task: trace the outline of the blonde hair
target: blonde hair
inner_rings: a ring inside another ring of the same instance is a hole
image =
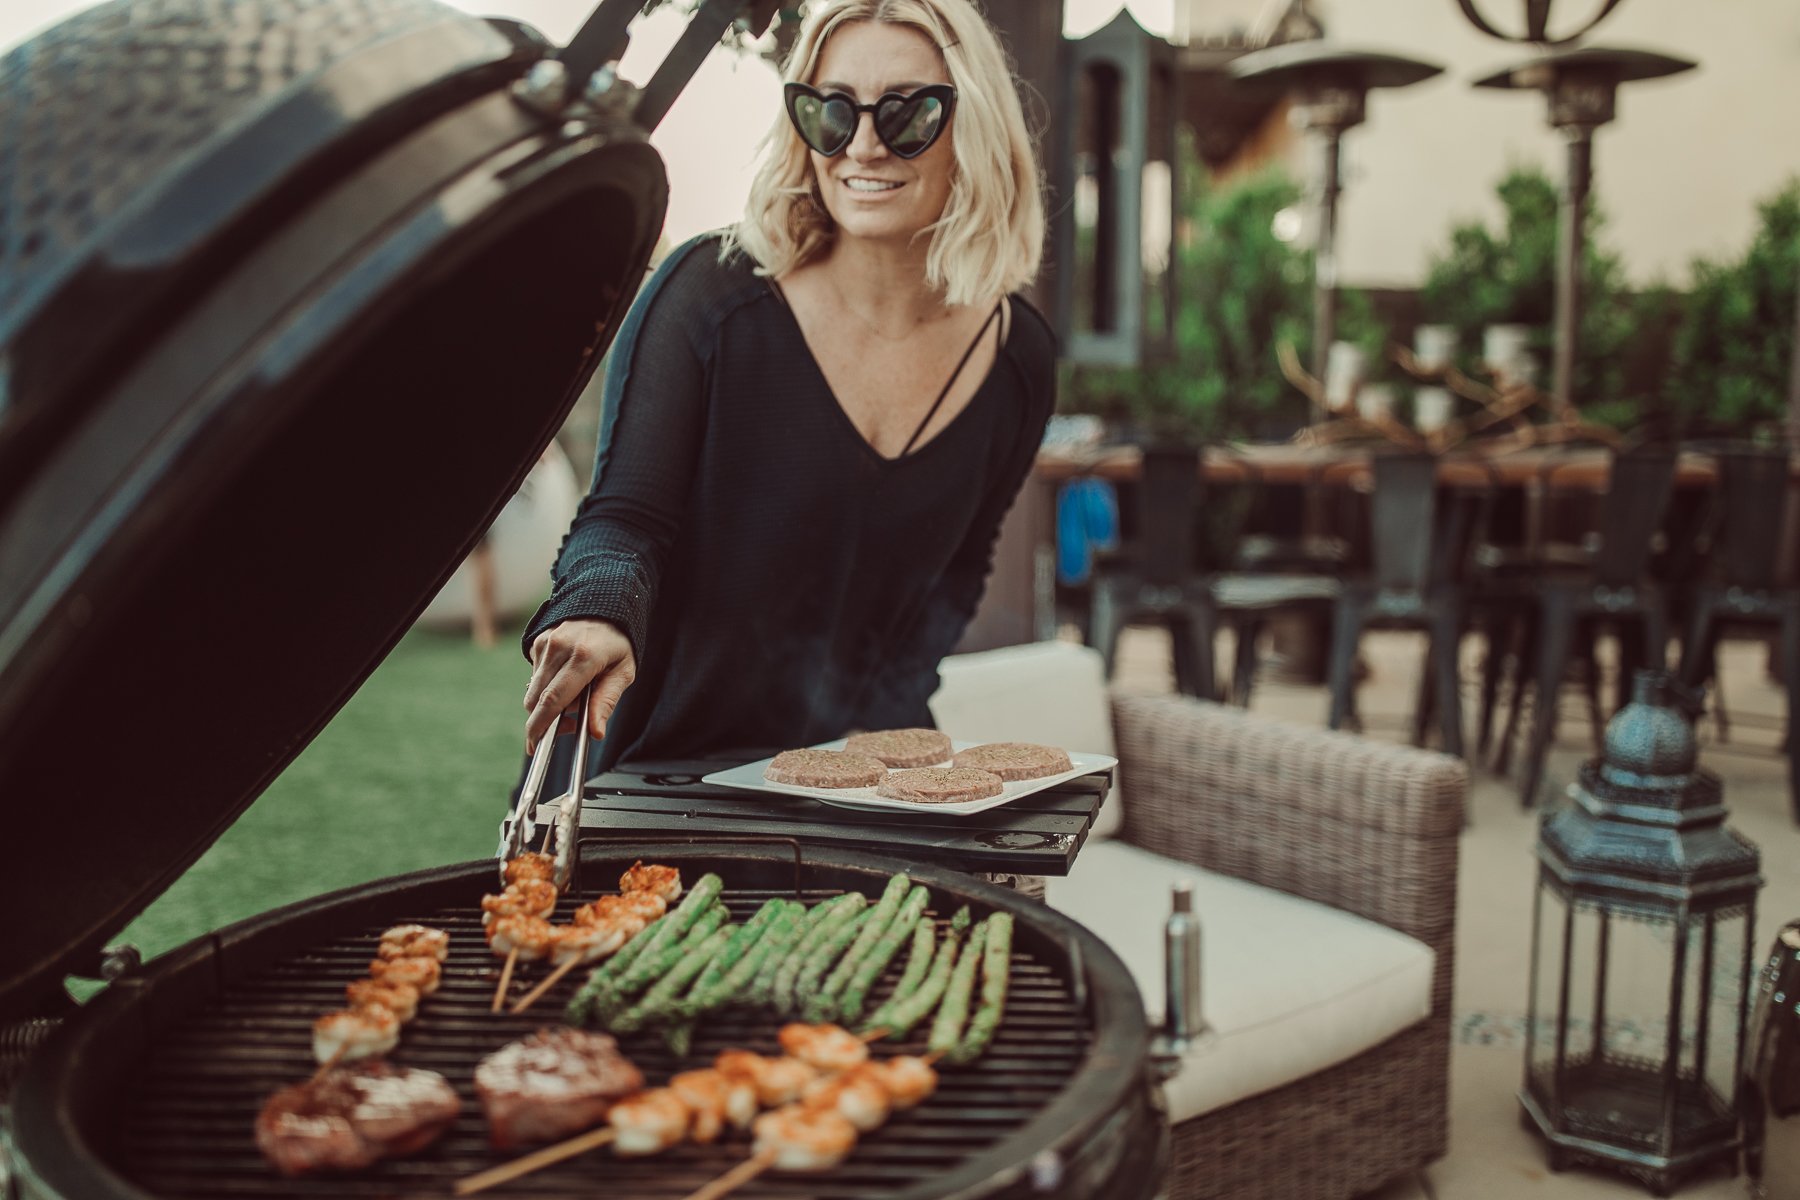
[[[926,260],[926,281],[952,305],[976,303],[1023,288],[1036,277],[1042,253],[1045,224],[1039,169],[1009,65],[995,33],[970,0],[815,0],[782,72],[783,81],[811,82],[825,43],[840,26],[867,20],[917,29],[940,50],[957,97],[949,135],[954,155],[950,193],[941,217],[921,233],[932,237]],[[779,276],[828,252],[836,227],[816,195],[809,150],[783,113],[764,140],[744,218],[726,235],[724,254],[739,248],[757,262],[761,275]]]

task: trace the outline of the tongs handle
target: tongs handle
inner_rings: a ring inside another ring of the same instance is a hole
[[[497,851],[503,883],[505,862],[529,849],[536,836],[535,813],[554,752],[557,730],[561,717],[560,713],[557,719],[539,739],[515,808],[502,823],[500,844]],[[582,689],[576,708],[579,716],[569,790],[563,794],[564,815],[569,811],[568,801],[573,798],[573,807],[578,810],[586,766],[588,735],[588,713],[592,695],[592,682]]]

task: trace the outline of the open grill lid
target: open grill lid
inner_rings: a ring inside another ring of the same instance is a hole
[[[387,653],[485,530],[559,427],[615,331],[662,226],[667,179],[634,114],[636,89],[601,83],[562,105],[555,50],[522,25],[474,20],[432,0],[115,0],[64,22],[0,60],[0,806],[8,847],[0,904],[20,918],[0,944],[0,1019],[48,1009],[66,972],[91,973],[100,946],[193,862],[315,735]],[[607,0],[583,32],[587,62],[615,59],[634,0]]]

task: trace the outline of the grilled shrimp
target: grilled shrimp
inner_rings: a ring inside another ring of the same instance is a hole
[[[831,1073],[846,1071],[868,1060],[869,1048],[860,1038],[839,1026],[827,1024],[813,1025],[790,1023],[779,1031],[779,1040],[785,1052],[823,1071]]]
[[[557,929],[541,917],[519,915],[504,917],[496,921],[489,932],[490,945],[495,955],[508,956],[516,953],[520,960],[531,961],[544,959],[558,938]]]
[[[504,869],[504,879],[507,886],[531,880],[554,883],[555,865],[552,857],[543,853],[526,852],[509,860]]]
[[[588,962],[604,958],[614,953],[625,944],[630,934],[617,923],[610,925],[574,925],[555,927],[555,938],[549,949],[550,960],[559,965],[569,961]]]
[[[366,1005],[327,1013],[315,1021],[313,1028],[313,1047],[316,1060],[321,1063],[358,1059],[385,1054],[397,1045],[401,1020],[392,1011],[378,1005]]]
[[[415,957],[430,957],[441,963],[447,960],[449,948],[449,936],[446,932],[415,924],[391,927],[381,937],[377,956],[384,959]]]
[[[620,881],[620,890],[625,893],[641,892],[656,895],[666,903],[673,903],[682,896],[682,886],[679,871],[671,867],[659,865],[645,866],[640,860],[625,872]]]
[[[663,915],[667,907],[666,902],[651,893],[641,892],[603,896],[576,909],[572,919],[577,925],[600,924],[617,921],[623,923],[630,931],[629,936],[633,936],[650,922]]]
[[[797,1105],[789,1105],[761,1115],[754,1122],[754,1153],[759,1157],[769,1157],[776,1168],[791,1171],[822,1171],[838,1165],[853,1150],[858,1132],[850,1121],[832,1111],[807,1109]]]
[[[848,1120],[859,1130],[865,1132],[878,1128],[886,1119],[892,1106],[891,1099],[878,1071],[866,1063],[840,1074],[822,1079],[809,1086],[804,1093],[802,1103],[805,1108],[835,1112]]]
[[[785,1104],[797,1099],[804,1088],[819,1076],[818,1069],[799,1059],[787,1057],[770,1059],[747,1051],[726,1049],[716,1058],[715,1067],[728,1076],[744,1080],[754,1089],[758,1102],[766,1108]]]
[[[482,898],[483,924],[490,927],[498,919],[509,916],[528,916],[548,918],[554,910],[557,899],[555,884],[540,880],[527,880],[518,883],[510,884],[498,895],[487,895]]]
[[[729,1116],[728,1107],[733,1089],[746,1087],[741,1081],[734,1081],[714,1068],[678,1073],[669,1080],[669,1087],[687,1106],[692,1117],[688,1137],[699,1144],[710,1144],[718,1138]],[[754,1094],[750,1095],[754,1113]]]
[[[369,972],[371,979],[377,982],[406,985],[416,989],[421,996],[429,996],[437,991],[441,980],[441,965],[437,959],[426,957],[389,958],[371,961]]]
[[[896,1109],[905,1109],[915,1106],[930,1096],[936,1089],[938,1076],[931,1064],[921,1057],[903,1055],[881,1060],[872,1060],[869,1067],[880,1074],[880,1078]]]
[[[665,1087],[643,1091],[613,1104],[608,1115],[609,1123],[615,1132],[614,1151],[620,1155],[633,1156],[652,1154],[679,1143],[687,1135],[690,1119],[690,1108],[673,1089]]]
[[[359,979],[346,986],[346,996],[350,1009],[373,1005],[390,1010],[402,1023],[411,1020],[416,1014],[420,996],[418,988],[410,984],[394,980]]]

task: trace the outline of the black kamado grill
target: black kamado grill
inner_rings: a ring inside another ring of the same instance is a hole
[[[470,1083],[479,1057],[557,1015],[576,978],[516,1019],[487,1012],[498,968],[479,938],[477,897],[494,886],[492,861],[405,875],[275,911],[209,935],[142,967],[106,942],[184,871],[317,733],[396,642],[524,478],[594,370],[645,268],[666,204],[665,172],[644,138],[743,4],[706,0],[681,42],[642,90],[612,73],[639,0],[605,0],[565,49],[512,22],[473,20],[430,0],[116,0],[70,19],[0,60],[0,799],[12,860],[0,879],[0,1194],[42,1198],[446,1195],[452,1181],[492,1165]],[[1141,1001],[1122,964],[1097,938],[1048,909],[958,873],[790,843],[635,844],[605,840],[585,843],[561,918],[639,856],[721,876],[740,917],[770,895],[876,891],[899,868],[929,886],[939,918],[961,905],[1016,914],[1014,992],[995,1044],[973,1065],[946,1069],[937,1096],[888,1122],[831,1174],[756,1179],[745,1196],[1152,1196],[1167,1147]],[[365,969],[380,928],[415,919],[453,933],[444,986],[408,1025],[393,1059],[445,1073],[466,1102],[455,1128],[427,1152],[350,1175],[286,1181],[255,1153],[251,1123],[269,1092],[310,1072],[309,1027]],[[743,1155],[741,1143],[625,1161],[600,1152],[510,1184],[504,1193],[679,1198]],[[691,1064],[727,1046],[774,1050],[772,1017],[730,1012],[697,1030]],[[653,1036],[624,1044],[654,1082],[676,1065]],[[110,979],[100,998],[77,1010],[62,989],[68,975]],[[777,6],[756,0],[752,28]]]

